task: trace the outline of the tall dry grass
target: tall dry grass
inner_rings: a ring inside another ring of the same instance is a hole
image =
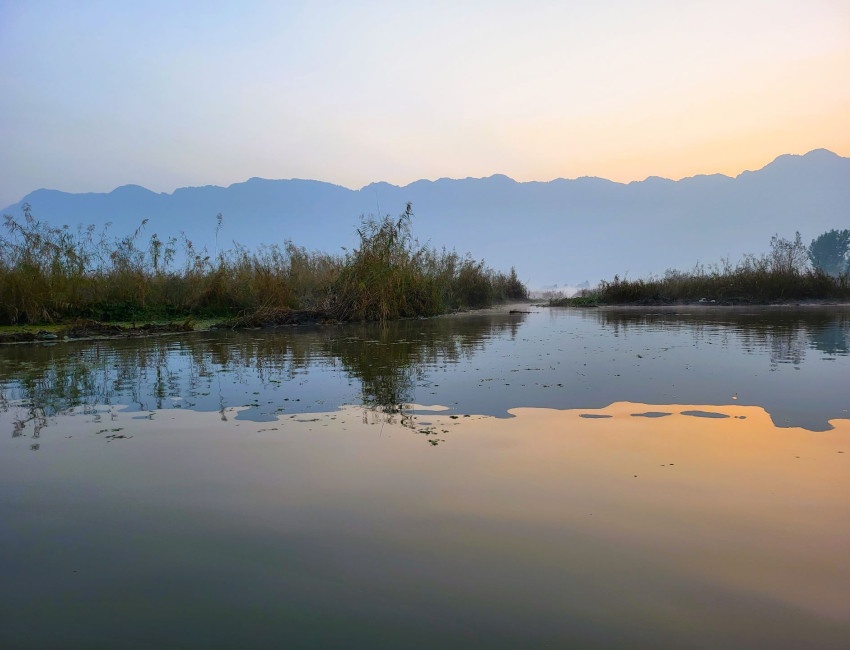
[[[340,320],[389,320],[403,317],[438,314],[455,308],[484,306],[496,301],[524,299],[529,294],[512,269],[509,274],[496,272],[470,257],[417,245],[410,235],[412,212],[409,204],[399,219],[364,217],[358,230],[360,241],[358,248],[341,256],[309,251],[288,241],[249,250],[241,245],[212,255],[183,236],[162,239],[156,234],[146,237],[144,221],[136,231],[124,237],[111,236],[108,229],[55,227],[36,219],[27,205],[21,220],[5,215],[5,234],[0,235],[0,324],[51,322],[69,318],[130,321],[195,316],[228,316],[265,310],[313,310]]]
[[[631,280],[616,277],[611,281],[602,281],[598,287],[583,292],[574,298],[554,301],[550,304],[581,306],[599,304],[660,304],[682,302],[703,302],[729,304],[773,303],[809,300],[850,300],[850,274],[831,275],[819,268],[810,268],[800,261],[789,260],[789,256],[772,254],[759,257],[749,255],[735,265],[726,262],[708,267],[698,265],[690,271],[668,270],[663,277]]]
[[[482,307],[496,302],[528,299],[528,290],[518,279],[514,268],[507,275],[488,268],[484,262],[443,250],[437,251],[427,246],[420,246],[412,237],[410,228],[413,214],[409,203],[405,212],[396,219],[389,218],[364,220],[357,232],[360,239],[359,247],[346,256],[334,286],[332,312],[341,320],[388,320],[411,316],[439,314],[452,309]]]

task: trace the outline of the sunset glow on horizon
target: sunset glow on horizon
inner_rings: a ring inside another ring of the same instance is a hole
[[[520,181],[598,176],[624,182],[659,176],[676,179],[702,173],[734,174],[764,166],[780,155],[822,148],[850,157],[850,5],[841,1],[789,2],[633,3],[612,0],[592,4],[432,3],[426,7],[412,3],[321,4],[256,2],[246,5],[187,2],[123,5],[0,2],[0,20],[4,65],[0,73],[0,133],[5,144],[0,173],[0,204],[7,205],[40,186],[76,192],[109,190],[133,182],[161,192],[188,185],[229,184],[252,177],[317,179],[355,188],[380,180],[402,185],[424,178],[487,176],[500,172]]]

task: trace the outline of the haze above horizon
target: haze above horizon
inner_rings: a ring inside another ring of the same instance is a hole
[[[213,6],[198,2],[152,2],[132,7],[98,3],[0,2],[0,40],[4,64],[0,70],[0,135],[0,205],[9,205],[39,187],[75,192],[99,192],[134,183],[161,192],[192,185],[226,185],[248,178],[309,178],[358,188],[380,180],[401,186],[420,179],[484,177],[499,173],[520,181],[596,176],[620,182],[721,173],[731,176],[767,165],[778,156],[825,148],[842,156],[850,156],[850,85],[850,4],[838,1],[759,1],[633,4],[610,0],[586,6],[492,3],[416,5],[412,3],[324,4],[258,2]]]
[[[448,177],[416,179],[408,183],[397,184],[384,181],[373,181],[365,185],[351,187],[315,178],[294,178],[280,179],[254,176],[250,178],[220,185],[204,184],[176,187],[171,190],[155,191],[137,183],[126,183],[102,192],[63,192],[63,194],[84,194],[99,195],[110,194],[125,188],[136,188],[162,195],[172,195],[182,190],[212,188],[225,189],[257,181],[266,182],[293,181],[331,185],[354,191],[362,191],[376,185],[385,185],[399,189],[403,189],[421,183],[436,183],[442,181],[456,181],[483,180],[501,177],[518,184],[531,183],[546,183],[558,181],[571,181],[587,179],[599,180],[621,185],[627,185],[656,179],[675,182],[703,176],[724,176],[730,179],[734,179],[745,173],[758,172],[782,159],[805,158],[817,154],[829,156],[842,157],[827,149],[821,148],[801,154],[782,154],[758,169],[742,170],[741,174],[730,175],[719,173],[696,174],[678,179],[673,179],[651,175],[645,178],[631,181],[617,181],[595,176],[580,176],[572,178],[532,179],[527,181],[515,179],[505,174],[495,173],[487,176],[456,178]],[[39,188],[21,198],[20,201],[25,201],[29,196],[45,191],[63,191],[52,188]]]

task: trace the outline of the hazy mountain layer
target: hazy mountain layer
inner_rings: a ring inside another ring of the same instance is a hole
[[[627,185],[597,178],[520,183],[500,174],[488,178],[421,180],[403,187],[378,182],[356,191],[320,181],[252,179],[226,187],[192,187],[159,194],[131,184],[104,194],[74,194],[45,189],[33,192],[2,212],[20,217],[22,204],[29,203],[36,218],[58,225],[112,223],[113,234],[129,234],[148,218],[143,237],[175,235],[183,231],[195,245],[215,249],[216,214],[225,216],[217,242],[220,249],[235,241],[250,247],[289,239],[307,248],[331,251],[354,244],[360,214],[400,214],[409,200],[415,213],[414,232],[421,241],[470,253],[497,268],[516,266],[521,278],[533,287],[608,279],[616,273],[632,277],[663,273],[666,268],[691,268],[697,261],[708,264],[729,256],[735,262],[744,252],[764,253],[773,233],[791,238],[798,229],[806,242],[828,229],[850,227],[850,160],[822,149],[801,156],[783,155],[762,169],[737,176],[705,175],[674,181],[653,177]]]

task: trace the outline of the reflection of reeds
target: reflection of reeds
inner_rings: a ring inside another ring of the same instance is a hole
[[[620,309],[614,308],[589,312],[587,317],[593,318],[605,327],[611,328],[615,334],[649,330],[674,332],[686,330],[692,333],[695,340],[701,340],[722,328],[734,333],[739,339],[744,350],[750,352],[756,349],[766,350],[772,363],[789,363],[800,365],[809,347],[828,355],[847,355],[850,350],[850,316],[844,310],[773,307],[763,307],[755,311],[721,307],[682,313],[662,311],[648,313],[644,310]]]
[[[239,385],[253,378],[268,387],[297,379],[306,372],[324,367],[340,368],[360,384],[363,403],[396,413],[400,405],[414,400],[414,388],[426,365],[450,363],[484,350],[485,341],[498,335],[515,336],[521,320],[507,315],[469,316],[458,318],[395,321],[385,324],[357,323],[305,329],[282,329],[262,334],[224,331],[212,332],[200,337],[120,339],[67,343],[54,346],[6,346],[0,365],[0,412],[19,406],[27,412],[26,420],[51,416],[75,408],[131,403],[142,411],[167,407],[177,398],[183,398],[182,407],[189,408],[198,395],[221,393],[220,384],[224,376],[228,385]],[[215,410],[243,404],[222,396]]]
[[[444,250],[440,252],[415,244],[410,237],[410,205],[398,220],[367,218],[360,224],[360,247],[344,256],[308,251],[288,241],[250,251],[241,246],[211,256],[206,249],[198,250],[187,237],[162,239],[154,233],[145,244],[141,235],[147,220],[132,234],[121,239],[109,237],[106,230],[57,228],[36,220],[25,205],[23,221],[5,216],[6,236],[0,236],[0,323],[42,323],[68,318],[92,318],[105,321],[207,316],[257,315],[256,321],[276,312],[275,320],[286,319],[286,310],[309,310],[341,320],[386,320],[405,316],[432,315],[461,307],[476,307],[507,299],[524,299],[528,293],[512,269],[509,275],[493,271],[480,262]]]

